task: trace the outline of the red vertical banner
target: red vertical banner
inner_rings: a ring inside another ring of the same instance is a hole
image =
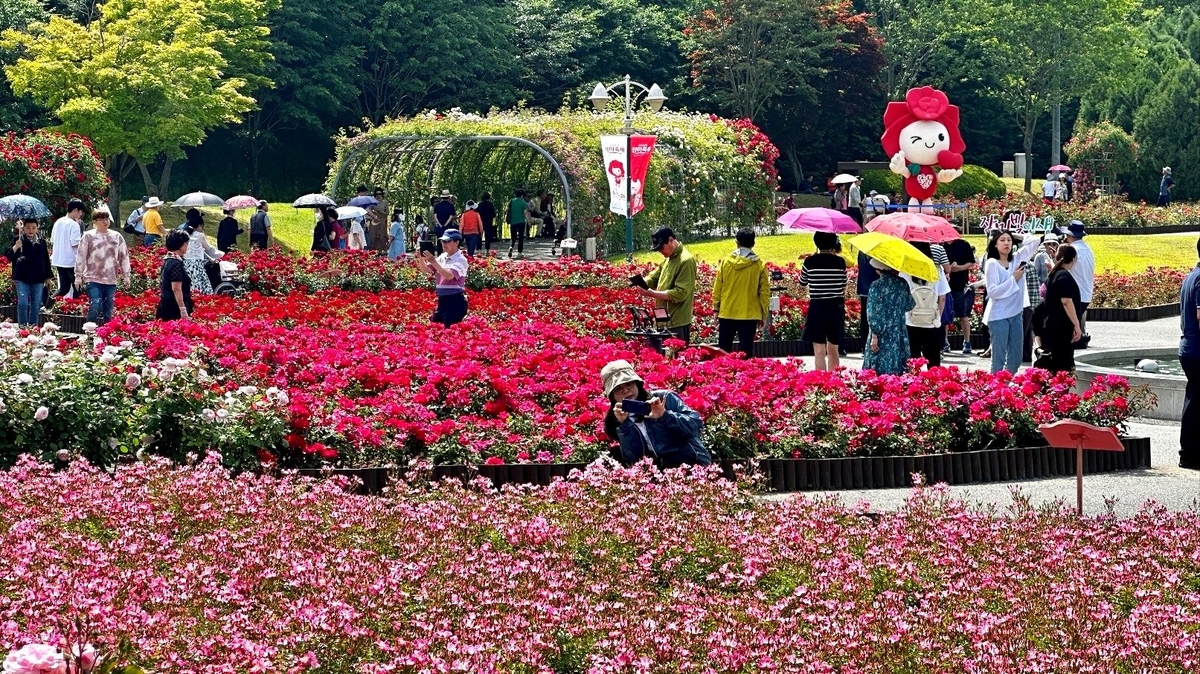
[[[629,177],[631,182],[632,202],[631,217],[644,209],[644,185],[656,140],[656,136],[640,135],[632,135],[629,139],[630,164],[629,171]]]

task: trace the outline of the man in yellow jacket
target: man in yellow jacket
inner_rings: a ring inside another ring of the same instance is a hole
[[[762,326],[768,314],[770,305],[770,287],[769,276],[764,263],[753,251],[755,235],[752,229],[742,229],[736,235],[737,249],[721,261],[713,287],[713,307],[718,319],[718,346],[727,352],[732,350],[735,334],[738,338],[739,348],[748,357],[753,357],[753,345],[758,327]]]

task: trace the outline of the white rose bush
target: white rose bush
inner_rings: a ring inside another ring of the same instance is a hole
[[[32,452],[42,461],[62,464],[79,456],[100,467],[110,467],[124,457],[134,458],[140,450],[183,462],[189,454],[201,455],[219,448],[229,467],[245,469],[258,467],[260,453],[277,449],[284,437],[285,393],[232,384],[209,374],[198,360],[170,358],[152,361],[130,343],[107,344],[90,332],[83,336],[61,337],[51,323],[29,334],[6,322],[0,328],[0,463],[11,465],[19,454]]]

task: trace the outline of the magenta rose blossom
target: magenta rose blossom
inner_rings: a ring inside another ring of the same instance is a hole
[[[28,644],[20,649],[9,653],[3,664],[3,674],[66,674],[66,663],[61,653],[54,647],[43,644]]]

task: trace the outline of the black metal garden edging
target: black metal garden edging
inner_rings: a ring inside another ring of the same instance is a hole
[[[917,456],[880,456],[818,459],[767,459],[720,462],[727,478],[735,479],[735,466],[752,464],[763,476],[767,487],[776,492],[900,488],[911,487],[913,474],[922,474],[926,483],[968,484],[1004,482],[1075,475],[1075,453],[1040,446]],[[450,478],[464,481],[476,477],[487,477],[497,487],[509,484],[549,485],[555,478],[565,477],[573,470],[584,469],[586,464],[562,464],[445,465],[433,467],[432,479]],[[1143,437],[1122,438],[1125,452],[1084,451],[1084,474],[1094,474],[1151,468],[1150,439]],[[359,469],[306,469],[298,472],[311,477],[342,475],[361,479],[359,492],[369,494],[379,493],[391,482],[394,468],[363,468]]]
[[[76,334],[83,334],[83,324],[87,321],[85,316],[54,314],[43,310],[40,315],[41,323],[53,323],[58,327],[59,331]],[[16,307],[11,305],[0,306],[0,319],[7,319],[15,322],[17,317],[16,312]]]
[[[1131,308],[1089,308],[1087,314],[1087,320],[1097,322],[1141,322],[1163,318],[1178,317],[1180,312],[1180,303]]]

